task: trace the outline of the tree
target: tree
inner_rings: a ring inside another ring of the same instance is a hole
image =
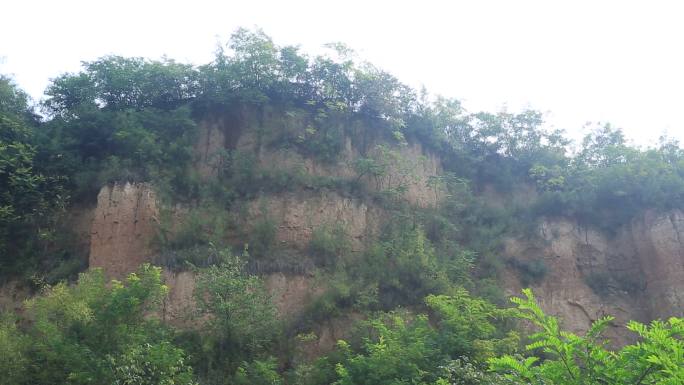
[[[518,341],[518,335],[512,332],[505,336],[496,323],[505,319],[509,312],[498,308],[484,299],[472,297],[465,289],[457,289],[448,295],[431,295],[426,297],[425,301],[438,320],[438,327],[442,349],[453,357],[465,356],[478,361],[482,361],[505,352],[510,352],[514,351]]]
[[[185,363],[184,352],[167,341],[153,344],[146,343],[139,346],[135,346],[116,357],[109,357],[114,373],[112,385],[196,385],[192,372]]]
[[[278,49],[270,37],[265,34],[262,30],[250,31],[244,28],[240,28],[232,34],[229,46],[232,50],[234,54],[232,61],[235,79],[239,81],[240,86],[246,89],[269,91],[279,79],[279,67]]]
[[[280,326],[276,316],[276,310],[261,279],[244,273],[244,264],[239,257],[232,256],[228,250],[219,250],[218,253],[221,260],[219,264],[200,270],[196,282],[195,296],[200,314],[207,318],[206,331],[207,361],[202,363],[206,375],[219,378],[232,374],[240,360],[249,360],[262,354],[270,348],[280,332]]]
[[[338,343],[339,348],[347,352],[348,358],[342,363],[338,364],[336,370],[339,378],[334,385],[367,385],[406,384],[426,385],[430,384],[438,378],[437,366],[444,361],[444,355],[439,350],[436,343],[436,333],[429,325],[427,316],[421,315],[410,321],[396,313],[391,313],[384,317],[379,317],[368,322],[372,337],[364,339],[362,351],[353,355],[345,342]]]
[[[0,74],[0,114],[5,115],[10,115],[17,119],[22,120],[30,119],[31,120],[35,117],[29,105],[30,99],[28,95],[16,85],[12,78],[5,75]]]
[[[155,61],[137,57],[129,58],[118,56],[106,56],[94,61],[82,63],[83,71],[77,74],[65,74],[55,79],[46,91],[48,98],[44,104],[50,112],[65,118],[79,117],[82,111],[97,107],[112,110],[141,109],[151,107],[164,110],[172,110],[184,104],[197,95],[199,85],[197,71],[190,65],[178,63],[170,59]]]
[[[55,214],[64,206],[67,197],[62,187],[63,177],[46,175],[36,160],[38,154],[33,116],[28,104],[28,97],[8,77],[0,76],[0,187],[0,264],[6,274],[18,263],[28,264],[32,257],[31,250],[35,250],[49,235]]]
[[[115,281],[107,282],[101,269],[81,274],[76,285],[61,283],[44,289],[42,294],[28,301],[23,315],[27,319],[17,325],[5,320],[0,326],[0,383],[9,378],[13,384],[107,384],[194,385],[192,370],[185,363],[185,353],[170,343],[171,333],[151,315],[167,291],[161,280],[161,269],[144,264],[137,272],[129,275],[124,282]]]
[[[15,319],[8,314],[1,314],[0,319],[0,383],[7,384],[17,384],[15,385],[29,384],[27,375],[30,361],[28,355],[30,344],[30,339],[18,330]]]

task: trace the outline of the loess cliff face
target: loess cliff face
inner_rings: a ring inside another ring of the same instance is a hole
[[[280,138],[269,137],[265,132],[290,132],[296,127],[312,126],[311,118],[307,114],[287,112],[281,109],[268,107],[261,111],[255,111],[246,107],[209,116],[199,124],[199,137],[195,148],[196,158],[195,167],[203,178],[215,178],[221,167],[222,157],[228,150],[256,156],[258,167],[273,171],[294,172],[316,177],[325,177],[357,180],[371,193],[402,187],[402,197],[412,204],[423,207],[435,205],[440,196],[440,190],[430,186],[430,178],[440,174],[442,170],[438,157],[427,150],[417,141],[401,142],[367,134],[369,130],[358,122],[338,123],[349,125],[337,155],[333,160],[323,161],[312,156],[303,156],[291,147],[281,147]],[[383,176],[360,175],[355,169],[355,162],[362,158],[373,159],[386,169]]]
[[[159,220],[158,202],[153,188],[147,184],[138,184],[126,183],[103,187],[99,193],[91,227],[89,267],[95,267],[102,268],[109,277],[120,278],[133,271],[142,263],[149,262],[154,250],[151,243],[158,230]]]
[[[411,204],[424,207],[437,204],[441,191],[429,185],[428,180],[442,172],[438,158],[426,151],[417,142],[387,144],[376,138],[345,137],[339,156],[332,162],[321,162],[311,157],[306,157],[290,149],[274,148],[258,136],[263,126],[283,126],[288,127],[307,123],[297,116],[289,116],[268,111],[255,119],[253,111],[243,109],[213,116],[200,123],[198,140],[194,148],[196,159],[193,166],[200,177],[207,181],[218,176],[226,153],[234,150],[256,155],[257,167],[289,173],[297,172],[312,176],[352,180],[361,184],[369,192],[379,192],[402,186],[401,198]],[[225,212],[238,225],[224,230],[222,237],[237,245],[247,243],[246,236],[259,221],[267,218],[275,224],[275,239],[279,246],[305,256],[314,231],[321,226],[339,226],[349,240],[352,254],[360,252],[377,236],[386,217],[385,211],[371,199],[350,196],[330,189],[260,195],[234,209],[242,212]],[[94,210],[90,234],[89,267],[103,269],[108,277],[120,279],[145,262],[152,262],[159,251],[154,241],[159,232],[161,203],[157,198],[153,185],[126,183],[103,187],[98,195],[97,206]],[[314,300],[325,292],[326,284],[305,272],[296,273],[290,272],[267,272],[263,278],[280,316],[286,319],[296,319]],[[177,325],[193,326],[198,321],[193,318],[195,277],[193,272],[164,270],[164,278],[170,290],[160,315],[167,321]],[[360,318],[359,314],[345,314],[318,325],[315,341],[306,342],[301,354],[308,357],[332,349],[337,340],[346,336],[352,323]],[[358,176],[353,163],[360,158],[374,158],[383,162],[387,172],[381,176]],[[172,214],[171,233],[183,224],[188,211],[186,207],[171,207]]]
[[[542,221],[535,236],[504,239],[501,255],[504,260],[543,263],[547,272],[540,281],[526,282],[520,269],[508,262],[502,276],[507,295],[518,295],[524,283],[532,287],[545,310],[560,317],[565,327],[577,332],[586,331],[592,321],[606,315],[616,316],[615,327],[631,319],[643,321],[682,314],[684,310],[684,247],[680,231],[684,229],[684,212],[675,211],[667,213],[647,212],[616,231],[616,235],[609,235],[595,229],[582,227],[571,219],[559,218]],[[195,165],[199,175],[206,179],[216,177],[221,167],[221,154],[228,150],[246,151],[255,154],[260,167],[276,170],[299,170],[309,175],[355,179],[372,192],[403,185],[403,199],[416,206],[435,206],[442,192],[430,186],[430,178],[441,173],[439,159],[416,143],[386,144],[376,138],[346,137],[339,157],[333,162],[321,162],[294,152],[269,146],[259,137],[260,127],[281,125],[283,129],[305,123],[301,117],[268,112],[254,118],[253,112],[242,110],[211,118],[201,123]],[[341,225],[351,240],[352,252],[359,252],[377,235],[386,216],[385,211],[370,200],[346,196],[329,190],[313,192],[287,192],[260,196],[243,206],[244,211],[238,224],[241,232],[224,236],[237,242],[244,242],[243,236],[259,219],[267,216],[275,223],[277,243],[304,254],[314,230],[320,226]],[[151,262],[156,252],[153,240],[158,231],[160,204],[151,185],[126,183],[103,187],[98,196],[98,205],[94,211],[91,229],[89,266],[103,268],[109,277],[120,278],[144,262]],[[280,315],[293,318],[325,290],[325,286],[306,274],[276,272],[265,275]],[[184,318],[192,307],[193,273],[166,271],[165,276],[171,292],[163,310],[165,319],[178,323],[190,322]],[[351,314],[319,326],[318,337],[307,350],[308,354],[329,349],[357,316]],[[388,172],[381,177],[359,176],[352,167],[357,159],[384,156],[389,153]],[[612,337],[619,343],[629,340],[623,328],[612,328]],[[183,210],[176,210],[175,216],[182,222]],[[534,199],[534,193],[524,194],[527,200]]]
[[[372,240],[379,232],[384,212],[376,206],[354,198],[345,197],[333,192],[325,192],[312,196],[308,196],[291,193],[274,196],[267,196],[257,199],[250,203],[245,225],[248,228],[262,217],[267,216],[276,222],[276,241],[283,246],[305,252],[315,229],[324,226],[340,226],[349,240],[353,252],[360,252],[368,241]]]
[[[644,300],[649,304],[650,318],[665,318],[669,316],[684,316],[684,246],[681,232],[684,228],[684,213],[677,210],[663,214],[649,212],[634,222],[626,235],[631,241],[634,248],[633,254],[639,256],[640,267],[643,274],[644,286]]]
[[[611,335],[617,343],[627,342],[629,337],[622,326],[631,319],[647,322],[651,320],[684,315],[684,247],[680,233],[684,214],[680,210],[666,213],[646,212],[610,236],[595,229],[583,227],[568,219],[547,220],[541,223],[536,237],[507,239],[504,243],[503,256],[527,262],[541,261],[548,271],[540,282],[530,284],[545,310],[561,317],[565,327],[576,332],[586,331],[592,322],[601,317],[608,315],[615,316]],[[509,268],[505,276],[507,294],[516,295],[522,287],[520,278],[522,274],[514,268]]]

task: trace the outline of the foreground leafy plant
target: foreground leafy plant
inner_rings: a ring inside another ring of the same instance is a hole
[[[553,384],[560,385],[639,385],[643,384],[664,385],[679,385],[684,383],[684,320],[679,318],[671,318],[667,321],[653,321],[649,326],[631,320],[626,327],[639,335],[640,341],[616,351],[609,350],[606,346],[607,341],[600,335],[614,318],[605,317],[596,321],[583,337],[561,330],[557,318],[546,315],[538,305],[531,290],[524,289],[525,298],[512,298],[511,301],[517,305],[519,317],[529,321],[542,330],[530,336],[532,342],[526,346],[528,351],[540,351],[546,357],[543,361],[537,356],[523,357],[507,355],[489,360],[490,368],[495,371],[506,373],[508,379],[521,381],[526,384],[539,385]]]
[[[107,282],[102,270],[95,269],[81,275],[77,284],[70,286],[65,283],[46,288],[43,294],[27,302],[25,312],[26,322],[17,324],[8,320],[0,324],[0,383],[25,384],[118,384],[195,385],[192,369],[185,363],[185,353],[170,343],[171,332],[151,316],[168,290],[161,280],[161,269],[144,264],[136,273],[132,273],[123,282],[115,281]]]
[[[276,309],[261,278],[244,273],[245,263],[227,249],[214,250],[221,262],[217,265],[198,270],[195,292],[195,298],[203,326],[203,331],[198,335],[200,343],[189,347],[195,356],[195,367],[199,376],[211,383],[223,383],[227,377],[235,375],[235,383],[256,383],[275,374],[273,361],[269,355],[274,349],[281,330],[281,324],[277,318]]]

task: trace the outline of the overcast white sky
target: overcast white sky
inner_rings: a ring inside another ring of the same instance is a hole
[[[36,98],[40,98],[50,78],[66,71],[77,71],[81,60],[92,60],[107,53],[158,58],[163,55],[198,64],[209,62],[218,39],[225,40],[238,26],[261,27],[279,44],[300,44],[305,52],[314,53],[326,42],[342,41],[358,51],[361,56],[416,87],[425,85],[430,92],[461,99],[469,110],[499,111],[504,105],[512,112],[528,106],[545,112],[548,124],[578,136],[585,122],[610,122],[625,129],[629,137],[644,145],[653,142],[663,131],[684,141],[684,4],[677,1],[556,1],[552,0],[392,1],[275,1],[247,0],[243,1],[47,0],[4,0],[0,6],[0,73],[13,74],[20,85]]]

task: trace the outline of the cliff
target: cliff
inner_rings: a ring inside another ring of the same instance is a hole
[[[647,321],[684,315],[684,246],[681,242],[680,230],[684,216],[680,210],[663,213],[648,211],[617,230],[616,235],[608,235],[596,229],[581,226],[575,221],[565,218],[544,220],[539,226],[537,235],[530,238],[508,238],[504,243],[503,257],[512,260],[543,264],[547,271],[544,277],[531,285],[545,310],[562,318],[564,326],[575,332],[586,331],[592,322],[608,314],[615,317],[612,337],[618,342],[626,342],[626,330],[622,327],[629,320]],[[520,269],[509,267],[505,275],[505,286],[509,295],[517,295],[522,287]]]
[[[126,183],[103,187],[98,195],[95,211],[91,228],[91,234],[89,260],[89,267],[95,267],[102,268],[110,277],[121,278],[144,262],[149,262],[154,252],[151,246],[151,242],[158,229],[158,212],[157,201],[153,188],[146,184],[136,184]]]
[[[684,213],[677,211],[662,213],[648,211],[610,235],[593,228],[582,227],[570,218],[550,218],[542,220],[533,236],[505,237],[500,257],[507,262],[502,273],[502,282],[507,295],[518,295],[522,286],[532,286],[544,309],[551,314],[560,316],[565,327],[578,332],[586,330],[591,322],[604,315],[614,315],[616,327],[631,319],[644,321],[681,314],[684,310],[684,251],[679,230],[683,228]],[[339,155],[333,162],[324,162],[289,149],[275,148],[258,135],[266,127],[280,126],[284,129],[306,123],[306,117],[269,110],[256,116],[253,111],[240,110],[229,114],[216,115],[201,122],[194,166],[203,180],[216,178],[222,166],[224,151],[240,151],[254,153],[259,168],[360,182],[368,192],[380,192],[401,185],[401,200],[417,207],[430,207],[438,204],[442,192],[430,186],[429,179],[443,172],[439,157],[425,150],[418,142],[388,143],[377,137],[360,138],[348,132]],[[352,252],[361,252],[378,234],[389,214],[372,199],[346,195],[332,189],[312,190],[300,190],[258,195],[243,203],[241,212],[229,211],[217,215],[232,216],[236,225],[225,229],[221,236],[237,245],[247,243],[245,236],[265,216],[275,224],[275,242],[303,258],[307,257],[307,247],[314,231],[322,226],[340,225],[350,240]],[[159,229],[160,204],[152,185],[127,183],[103,187],[99,194],[91,229],[89,267],[102,267],[110,277],[120,278],[144,262],[151,262],[158,251],[152,242]],[[266,271],[265,279],[281,316],[294,318],[314,299],[325,291],[325,283],[316,282],[307,272]],[[174,322],[183,322],[183,313],[192,305],[193,273],[167,271],[166,275],[171,291],[164,309],[164,317]],[[360,175],[353,167],[358,159],[380,157],[390,151],[385,173],[379,176]],[[346,321],[330,320],[328,326],[321,325],[315,350],[331,348],[335,334],[344,334]],[[533,263],[542,264],[546,273],[541,279],[527,280],[522,268]],[[483,195],[492,205],[505,206],[507,199],[499,200],[486,189]],[[625,342],[624,330],[615,327],[611,335],[618,343]],[[182,223],[187,210],[173,207],[175,222]],[[521,188],[525,195],[523,201],[535,200],[534,193]]]

